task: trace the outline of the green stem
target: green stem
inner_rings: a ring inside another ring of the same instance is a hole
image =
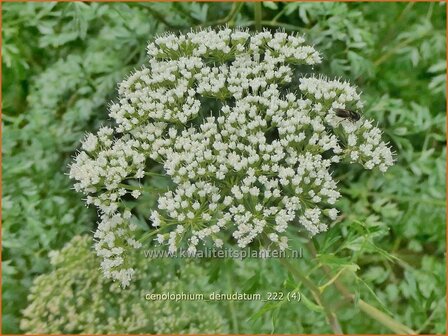
[[[425,330],[425,329],[430,323],[433,319],[435,315],[441,307],[444,307],[444,300],[443,298],[440,302],[435,308],[428,318],[420,327],[417,331],[417,334],[419,334]]]
[[[373,306],[360,299],[359,298],[358,303],[359,308],[366,314],[388,328],[393,331],[397,334],[416,334],[416,332],[406,326],[395,320],[386,314],[382,312]]]
[[[150,172],[145,172],[145,175],[150,176],[163,177],[167,178],[165,177],[169,177],[165,174],[158,173],[154,172],[152,172],[148,171]]]
[[[144,188],[139,186],[133,186],[125,184],[119,184],[118,186],[121,188],[123,188],[127,190],[137,190],[141,191],[145,189]]]
[[[118,186],[127,190],[137,190],[143,192],[150,192],[154,193],[162,192],[166,192],[166,190],[158,188],[151,188],[153,187],[146,188],[142,186],[129,185],[125,184],[119,184]]]
[[[259,2],[254,2],[254,15],[255,27],[257,31],[261,31],[262,25],[262,5],[261,1],[257,1]]]
[[[303,31],[307,30],[306,28],[295,26],[290,24],[282,23],[274,23],[270,21],[262,20],[261,23],[262,26],[285,29],[287,31]],[[256,25],[256,21],[249,21],[247,22],[240,25],[240,26],[244,27],[245,26],[251,26]]]
[[[237,334],[239,333],[239,330],[238,321],[233,300],[228,300],[229,308],[230,311],[233,330],[232,331]],[[229,272],[225,272],[227,273],[227,278],[230,289],[230,292],[233,292],[233,284],[232,279]]]
[[[325,304],[320,292],[319,288],[299,271],[286,259],[280,259],[281,263],[285,265],[288,270],[295,278],[306,286],[311,292],[319,305],[324,309],[328,322],[334,334],[342,334],[342,330],[340,326],[339,322],[335,313],[331,311],[331,309]]]
[[[277,23],[277,20],[285,13],[288,8],[288,6],[284,6],[284,8],[270,21],[272,25],[273,24]]]
[[[399,24],[407,15],[412,8],[415,4],[415,2],[409,2],[397,18],[393,21],[394,23],[388,30],[385,36],[382,40],[379,45],[384,46],[388,45],[393,36],[396,35],[396,31],[400,29],[401,28]]]
[[[152,7],[152,4],[146,3],[137,3],[137,5],[144,8],[148,10],[149,14],[154,17],[157,21],[161,22],[170,29],[182,29],[183,27],[184,26],[179,26],[171,23],[166,20],[166,16],[161,13],[160,13]],[[118,9],[117,11],[121,17],[122,16],[120,11]],[[127,20],[123,21],[126,25]]]
[[[142,243],[148,239],[149,238],[155,235],[159,232],[160,232],[160,229],[156,229],[158,230],[152,230],[146,233],[141,237],[137,240],[141,243]]]
[[[398,51],[410,44],[418,41],[425,38],[430,34],[433,32],[429,32],[417,37],[411,37],[405,40],[404,40],[396,45],[391,49],[387,51],[380,57],[375,61],[373,63],[374,66],[377,67],[383,63],[389,58],[395,54]]]
[[[203,26],[208,26],[223,25],[227,23],[232,21],[237,14],[238,14],[242,7],[244,3],[245,2],[234,2],[230,11],[227,16],[222,19],[206,24]]]
[[[434,205],[434,206],[445,207],[445,203],[443,200],[433,199],[426,199],[411,197],[403,195],[396,195],[388,194],[380,192],[367,192],[366,194],[370,196],[374,196],[379,197],[388,198],[392,199],[396,201],[410,202],[423,203]],[[344,189],[343,192],[347,193],[348,189]]]
[[[366,302],[361,299],[356,300],[355,295],[350,292],[338,279],[334,279],[333,283],[336,289],[341,293],[343,297],[352,302],[357,304],[360,309],[367,315],[381,324],[387,327],[391,330],[398,334],[416,334],[416,332],[410,328],[395,320],[386,314],[382,312],[373,306]],[[312,240],[307,245],[313,257],[316,257],[317,255],[316,249]],[[322,267],[327,276],[331,278],[331,271],[329,267],[323,264]]]

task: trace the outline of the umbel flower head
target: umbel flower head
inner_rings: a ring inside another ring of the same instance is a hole
[[[239,30],[223,29],[198,31],[179,35],[169,34],[156,38],[147,48],[149,59],[145,66],[132,74],[119,85],[119,99],[109,109],[116,126],[101,128],[96,135],[90,134],[84,140],[81,151],[71,165],[70,176],[76,180],[75,189],[87,194],[87,203],[97,205],[102,215],[96,234],[96,252],[105,259],[101,265],[105,274],[127,286],[134,271],[126,259],[126,249],[140,247],[130,213],[120,201],[127,194],[139,199],[144,189],[126,187],[125,182],[142,179],[158,164],[175,185],[173,189],[158,196],[158,206],[148,216],[158,233],[157,242],[172,252],[183,246],[192,254],[202,245],[220,247],[233,240],[242,249],[255,241],[282,249],[288,248],[287,230],[301,230],[313,235],[326,230],[339,212],[333,207],[340,194],[331,173],[332,166],[342,161],[360,164],[367,169],[379,168],[383,173],[394,161],[388,146],[381,139],[381,131],[367,119],[341,117],[340,108],[363,113],[359,92],[347,82],[306,75],[300,71],[321,62],[320,54],[300,36],[269,32],[251,33]]]

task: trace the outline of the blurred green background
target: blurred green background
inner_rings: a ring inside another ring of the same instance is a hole
[[[355,167],[349,171],[337,172],[344,198],[338,204],[345,216],[330,232],[316,238],[319,256],[303,258],[301,266],[317,284],[325,283],[325,273],[310,271],[316,265],[325,264],[335,274],[348,265],[356,265],[340,279],[359,296],[420,333],[445,333],[445,149],[446,9],[443,3],[293,3],[265,2],[262,6],[261,26],[268,29],[303,33],[307,41],[323,54],[324,63],[315,72],[346,79],[359,87],[366,102],[365,116],[376,119],[397,154],[397,164],[385,174],[367,172]],[[81,195],[75,193],[67,176],[67,167],[85,132],[96,130],[101,124],[108,123],[107,108],[116,93],[116,85],[125,75],[144,62],[147,42],[156,35],[166,31],[187,31],[194,27],[241,26],[255,30],[254,3],[3,3],[2,58],[3,180],[2,211],[3,333],[20,333],[21,312],[28,304],[27,297],[34,278],[51,270],[48,253],[61,248],[75,235],[90,232],[95,226],[96,210],[84,206]],[[291,306],[279,304],[239,305],[236,315],[234,308],[222,310],[229,332],[272,332],[323,333],[331,332],[321,312],[310,303]],[[279,268],[265,260],[263,267],[226,264],[222,271],[245,267],[245,272],[236,271],[245,287],[255,291],[282,290],[290,286],[291,278]],[[360,308],[339,299],[338,314],[343,330],[352,333],[385,333],[391,331],[371,319],[353,318]],[[212,265],[207,277],[216,278],[216,267]],[[338,301],[337,292],[328,295]]]

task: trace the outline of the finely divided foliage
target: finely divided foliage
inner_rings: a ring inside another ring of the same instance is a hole
[[[76,180],[75,189],[87,195],[87,203],[99,207],[101,220],[95,233],[97,254],[103,258],[102,267],[105,276],[119,281],[123,287],[129,285],[134,272],[127,250],[141,247],[131,213],[121,200],[129,195],[138,199],[145,190],[130,184],[154,173],[150,170],[159,163],[176,187],[160,195],[157,209],[148,215],[158,234],[156,240],[173,252],[185,246],[192,255],[203,244],[220,248],[225,242],[234,240],[241,249],[256,241],[267,247],[288,248],[287,230],[301,230],[313,235],[327,230],[328,224],[336,219],[338,212],[334,205],[340,194],[331,173],[334,165],[340,162],[357,163],[368,169],[377,168],[384,172],[394,163],[391,150],[381,139],[381,132],[371,121],[361,117],[358,121],[337,117],[335,110],[341,108],[361,112],[363,107],[358,91],[346,82],[305,75],[303,70],[321,62],[320,54],[300,36],[269,32],[251,33],[240,30],[223,29],[195,31],[182,35],[167,34],[156,39],[147,48],[149,59],[147,65],[130,76],[119,85],[119,100],[110,107],[110,116],[115,120],[115,127],[102,127],[96,135],[88,134],[70,169],[70,177]]]

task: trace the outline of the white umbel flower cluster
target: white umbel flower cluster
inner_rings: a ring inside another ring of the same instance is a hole
[[[173,252],[185,245],[192,254],[202,244],[220,246],[233,239],[242,249],[256,240],[283,249],[289,247],[286,232],[289,228],[302,229],[313,235],[326,230],[328,224],[338,216],[334,205],[340,194],[330,168],[341,161],[361,164],[367,169],[379,168],[383,172],[393,163],[392,152],[381,139],[381,132],[369,120],[342,118],[337,115],[337,109],[348,109],[360,112],[362,105],[359,93],[346,82],[302,75],[300,69],[320,63],[321,57],[314,48],[304,44],[304,38],[280,32],[251,33],[239,30],[223,29],[218,31],[206,30],[179,35],[169,34],[158,38],[148,46],[149,63],[119,84],[119,100],[110,107],[110,115],[117,125],[113,128],[101,128],[97,135],[88,135],[71,168],[70,176],[76,180],[75,188],[87,194],[87,201],[96,205],[103,214],[98,233],[97,253],[104,257],[103,269],[108,276],[127,284],[133,269],[124,267],[123,251],[128,247],[138,247],[128,220],[130,216],[124,216],[120,200],[128,193],[137,199],[144,190],[126,187],[125,181],[141,178],[158,163],[175,184],[175,188],[159,196],[158,207],[148,217],[159,232],[156,240]]]

